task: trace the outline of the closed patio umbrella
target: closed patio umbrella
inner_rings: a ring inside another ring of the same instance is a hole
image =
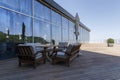
[[[79,31],[78,29],[80,20],[78,14],[79,13],[76,13],[75,20],[75,33],[74,31],[76,38],[76,43],[78,41]]]

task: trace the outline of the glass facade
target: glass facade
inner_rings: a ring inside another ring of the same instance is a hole
[[[57,43],[61,41],[61,18],[62,16],[54,11],[51,11],[51,19],[52,31],[51,30],[52,34],[52,38],[50,39],[54,39],[56,42]]]
[[[74,29],[75,23],[70,20],[62,15],[53,10],[53,7],[48,7],[43,4],[37,0],[0,0],[0,59],[3,59],[11,57],[16,56],[15,53],[15,45],[21,43],[32,42],[37,43],[41,43],[43,44],[51,42],[52,39],[54,39],[56,44],[58,44],[58,42],[66,41],[72,43],[76,42],[76,38],[74,33],[75,31],[75,27]],[[86,29],[80,26],[79,29],[80,34],[78,38],[78,41],[82,43],[88,42],[89,40],[89,31]],[[40,0],[43,1],[45,0]]]
[[[63,41],[68,41],[71,43],[76,42],[75,33],[74,35],[75,30],[74,27],[75,23],[70,20],[64,17],[60,14],[59,14],[50,8],[41,3],[36,0],[0,0],[0,48],[2,43],[10,42],[11,41],[17,43],[30,42],[49,43],[53,38],[56,42],[57,43]],[[84,42],[88,42],[89,40],[89,31],[88,31],[82,27],[79,27],[79,30],[80,34],[78,39],[80,43]],[[23,41],[23,24],[25,25],[25,29],[24,34],[25,36]]]
[[[74,31],[75,33],[74,27],[74,23],[70,21],[69,22],[69,42],[71,43],[75,42],[75,38]]]
[[[80,26],[79,27],[79,34],[80,34],[78,38],[78,41],[81,43],[88,43],[89,42],[90,34],[89,36],[89,31],[84,28]]]
[[[18,11],[29,15],[32,15],[32,0],[0,0],[0,6],[2,6],[8,8],[12,10]],[[26,4],[27,4],[27,5],[26,6]]]
[[[28,37],[32,36],[32,19],[29,17],[27,17],[23,15],[12,12],[4,9],[0,8],[0,15],[1,13],[0,18],[0,29],[1,27],[0,31],[1,35],[0,38],[0,42],[6,42],[8,40],[7,37],[7,30],[9,30],[9,40],[11,40],[15,42],[21,42],[22,28],[22,24],[24,23],[26,27],[25,32],[26,37]],[[29,40],[29,42],[32,42],[32,40]]]
[[[62,41],[66,41],[64,42],[68,41],[68,19],[67,19],[63,17],[62,18]]]

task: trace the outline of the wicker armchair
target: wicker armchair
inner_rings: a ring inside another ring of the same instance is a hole
[[[31,46],[17,46],[18,57],[19,65],[20,67],[22,63],[28,63],[33,64],[34,68],[36,68],[37,63],[41,62],[39,61],[43,61],[44,64],[45,62],[45,55],[43,50],[39,51],[34,51],[33,47]]]

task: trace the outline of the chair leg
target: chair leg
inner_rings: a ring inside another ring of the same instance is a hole
[[[70,66],[70,62],[71,61],[67,60],[66,64],[69,68]]]
[[[35,61],[33,64],[35,69],[36,69],[36,67],[37,63]]]
[[[20,68],[22,64],[20,60],[19,62],[19,66]]]
[[[46,63],[46,59],[44,59],[43,62],[44,65]]]
[[[52,65],[54,65],[55,64],[55,60],[53,58],[52,60]]]
[[[70,67],[70,63],[67,63],[67,66]]]
[[[81,56],[79,55],[78,53],[77,57]]]

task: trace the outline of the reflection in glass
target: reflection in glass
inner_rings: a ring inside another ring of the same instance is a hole
[[[63,41],[68,41],[68,20],[66,18],[62,17],[62,37]]]
[[[7,41],[4,39],[6,39],[5,34],[6,36],[6,28],[9,28],[9,32],[10,36],[9,34],[9,39],[15,42],[21,42],[19,39],[19,33],[22,33],[22,23],[24,22],[26,26],[26,36],[29,37],[31,36],[32,38],[32,29],[31,22],[32,24],[31,19],[31,18],[25,16],[12,12],[2,9],[0,9],[1,12],[0,13],[1,14],[3,15],[0,15],[0,23],[1,27],[0,25],[1,30],[0,28],[1,36],[0,41],[5,41],[3,42]],[[30,42],[33,40],[29,40]]]
[[[30,15],[32,15],[32,0],[0,0],[0,6],[3,6],[17,11]]]
[[[70,21],[69,22],[69,42],[72,42],[70,43],[74,42],[74,35],[75,37],[74,32],[74,23]]]
[[[5,10],[0,8],[0,42],[6,42],[7,38],[6,40],[7,34],[8,27],[10,29],[9,27],[10,25],[10,16],[9,12],[8,12]],[[7,29],[7,30],[6,31],[6,29]]]
[[[61,27],[59,26],[52,25],[52,40],[53,38],[56,42],[57,43],[61,41]]]
[[[3,6],[8,8],[11,9],[27,14],[29,16],[24,16],[23,14],[19,14],[13,11],[7,10],[0,8],[0,40],[1,42],[5,42],[6,40],[6,30],[7,26],[9,28],[9,32],[10,34],[9,39],[16,42],[21,42],[22,27],[22,23],[24,22],[26,26],[26,32],[25,30],[26,39],[24,39],[28,42],[32,42],[33,35],[34,33],[34,41],[36,42],[40,42],[44,43],[44,41],[49,42],[52,40],[50,39],[55,39],[56,41],[57,42],[62,41],[66,41],[75,42],[74,27],[74,23],[70,21],[66,18],[55,12],[56,11],[51,10],[47,7],[36,0],[34,0],[34,16],[32,17],[28,17],[32,15],[32,2],[33,0],[0,0],[0,6]],[[88,41],[89,37],[89,32],[88,32],[84,29],[81,26],[80,30],[79,41]],[[34,23],[34,27],[32,23],[34,17],[35,20]]]
[[[35,12],[34,16],[38,18],[43,18],[45,20],[50,21],[50,9],[42,4],[35,0],[34,8],[34,12]]]
[[[61,15],[60,15],[54,11],[53,10],[51,15],[52,17],[52,23],[58,26],[62,25],[61,24]]]
[[[34,40],[35,42],[46,43],[50,42],[50,24],[47,23],[42,21],[36,20],[35,19],[34,26],[35,26],[34,29]]]
[[[56,42],[57,43],[61,41],[61,15],[60,15],[57,13],[53,11],[52,12],[51,17],[52,15],[52,40],[53,38]]]

